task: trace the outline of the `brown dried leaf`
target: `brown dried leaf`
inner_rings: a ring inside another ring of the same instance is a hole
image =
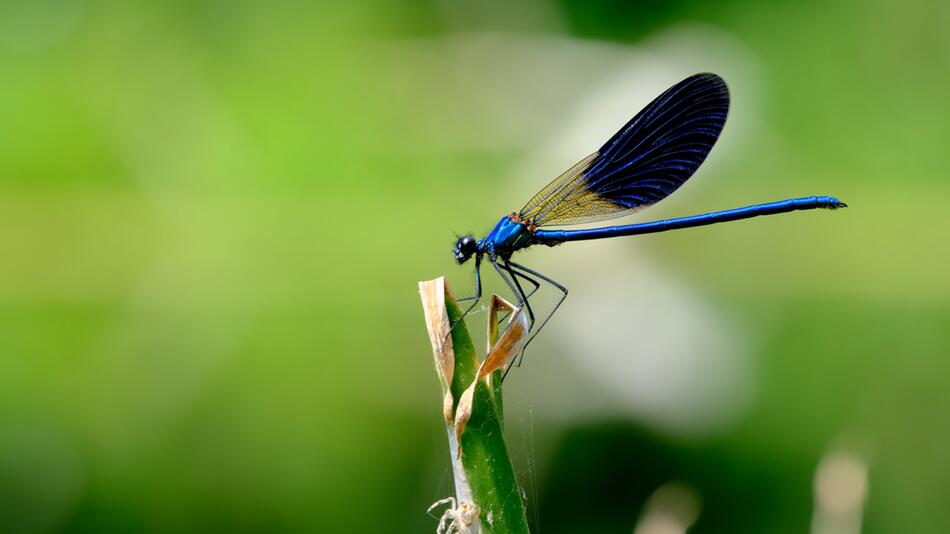
[[[491,349],[488,355],[479,368],[477,379],[489,375],[494,371],[504,368],[513,358],[517,356],[526,341],[529,328],[527,318],[521,309],[517,307],[508,320],[508,327]],[[499,298],[503,302],[509,306],[511,305]]]
[[[490,353],[494,344],[498,338],[499,323],[498,318],[499,310],[506,312],[513,313],[518,307],[496,294],[492,294],[489,306],[489,318],[487,323],[486,350],[486,354]]]
[[[451,325],[445,307],[445,295],[447,288],[444,277],[440,277],[433,280],[419,282],[419,289],[428,333],[433,350],[433,355],[437,372],[443,387],[445,394],[443,401],[443,415],[447,424],[451,424],[453,419],[452,408],[454,404],[451,389],[454,367],[454,354],[450,332]]]

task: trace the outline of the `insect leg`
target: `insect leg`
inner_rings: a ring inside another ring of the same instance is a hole
[[[527,306],[528,301],[534,293],[536,293],[540,287],[539,283],[531,278],[519,272],[512,271],[506,267],[503,267],[504,270],[499,270],[499,274],[505,282],[508,287],[519,300],[518,304]],[[518,282],[516,277],[519,277],[534,286],[529,292],[525,293],[523,289]],[[509,312],[505,312],[498,317],[498,324],[500,324],[509,316]],[[534,319],[533,314],[529,307],[529,318],[533,324]],[[506,271],[515,284],[513,284],[509,281],[509,277],[504,276]],[[494,264],[497,270],[499,268],[498,264]]]
[[[457,300],[458,302],[462,302],[470,300],[474,300],[477,302],[480,298],[482,293],[480,273],[480,264],[482,259],[482,255],[477,255],[475,259],[475,295],[459,298]]]
[[[534,286],[534,289],[527,296],[529,297],[539,290],[541,285],[538,281],[524,273],[517,270],[512,267],[510,260],[506,261],[505,268],[511,273],[512,277],[520,277]],[[508,363],[502,376],[502,380],[503,382],[513,365],[520,367],[524,357],[525,352],[526,342],[516,359],[514,358]],[[530,326],[533,327],[534,323],[534,318],[532,317]],[[532,334],[528,339],[528,343],[535,336]]]
[[[451,333],[459,323],[461,323],[478,303],[482,295],[482,289],[480,271],[481,256],[479,254],[475,259],[475,294],[471,296],[457,299],[457,302],[473,301],[452,324],[448,332],[443,340],[443,344],[447,340]]]
[[[493,263],[496,269],[509,286],[512,291],[518,298],[518,305],[526,307],[529,317],[529,323],[532,328],[535,321],[535,316],[526,295],[519,282],[518,277],[509,265],[509,260],[506,259],[503,267],[494,262]],[[511,277],[512,284],[505,275],[506,271]]]
[[[533,286],[531,290],[524,295],[524,298],[526,302],[540,289],[541,285],[539,282],[532,278],[519,271],[510,268],[510,265],[506,266],[506,267],[513,278],[515,277],[519,277]]]
[[[537,277],[549,283],[561,291],[562,295],[550,313],[541,321],[540,325],[531,335],[525,344],[525,348],[534,339],[552,317],[568,295],[568,289],[559,283],[544,275],[514,262],[509,262],[509,268],[513,268],[518,273],[524,275],[529,274]]]

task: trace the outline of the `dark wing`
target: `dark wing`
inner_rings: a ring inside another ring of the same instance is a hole
[[[532,198],[519,213],[522,218],[531,220],[536,226],[578,224],[623,216],[658,202],[679,188],[700,166],[720,135],[728,114],[729,94],[725,82],[715,74],[703,73],[694,75],[669,88],[641,111],[595,153],[581,161],[548,185]]]

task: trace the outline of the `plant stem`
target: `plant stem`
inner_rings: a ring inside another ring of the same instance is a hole
[[[437,370],[445,396],[443,410],[449,435],[450,451],[456,483],[456,497],[461,507],[463,501],[477,505],[482,529],[487,532],[528,533],[528,524],[520,489],[517,483],[504,438],[500,409],[501,393],[498,371],[486,373],[493,377],[476,379],[479,368],[479,360],[464,322],[457,322],[462,313],[458,303],[446,286],[443,278],[419,283]],[[471,405],[466,419],[456,417],[463,394],[471,394]],[[494,321],[492,312],[489,320]]]

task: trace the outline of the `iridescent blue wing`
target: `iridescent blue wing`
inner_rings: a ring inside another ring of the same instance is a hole
[[[581,161],[548,185],[532,198],[520,212],[521,218],[530,220],[537,226],[578,224],[623,216],[658,202],[679,188],[700,166],[720,135],[728,114],[729,94],[725,82],[715,74],[703,73],[694,75],[669,88],[641,111],[595,153]]]

